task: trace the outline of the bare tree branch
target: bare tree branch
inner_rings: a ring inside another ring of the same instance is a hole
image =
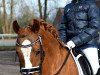
[[[47,16],[47,1],[49,0],[45,0],[44,12],[44,19],[46,22]]]
[[[38,0],[38,4],[39,8],[40,18],[42,19],[43,18],[42,13],[42,6],[40,0]]]

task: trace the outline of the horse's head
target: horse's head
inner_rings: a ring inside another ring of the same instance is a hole
[[[16,22],[18,21],[14,21],[13,24],[13,28],[16,34],[17,32],[18,36],[16,43],[16,51],[18,54],[20,65],[21,69],[21,73],[24,74],[32,74],[38,72],[42,71],[41,70],[41,66],[43,61],[44,56],[44,52],[42,48],[41,36],[43,36],[40,34],[44,33],[42,34],[45,35],[48,39],[49,35],[50,34],[53,38],[57,38],[57,36],[56,31],[52,25],[50,25],[44,21],[42,20],[35,20],[37,19],[32,20],[29,24],[29,25],[22,27],[20,27],[18,23]],[[49,33],[45,33],[45,31],[47,32]],[[43,37],[42,38],[43,40]],[[47,42],[48,44],[48,41]]]
[[[18,54],[20,65],[20,70],[22,74],[23,75],[40,75],[38,74],[43,75],[54,75],[58,73],[60,72],[58,71],[62,69],[61,74],[59,75],[66,75],[67,72],[68,75],[72,73],[72,74],[76,71],[77,71],[77,69],[74,61],[68,50],[69,49],[67,49],[59,42],[58,41],[58,35],[56,30],[53,26],[42,20],[39,20],[35,19],[33,20],[29,23],[29,25],[22,27],[20,27],[18,23],[16,22],[18,21],[14,21],[13,24],[13,28],[16,34],[18,34],[18,37],[16,41],[16,51]],[[67,62],[67,63],[64,68],[62,67],[66,60]],[[78,75],[78,72],[77,72],[74,75]],[[66,57],[68,60],[68,62],[66,59],[65,61]],[[64,63],[62,62],[64,61]],[[70,64],[70,68],[69,66]],[[67,56],[66,55],[67,53]]]
[[[40,67],[42,63],[43,57],[43,51],[41,45],[42,44],[41,41],[41,37],[39,36],[40,24],[39,20],[34,19],[34,20],[31,21],[28,26],[22,27],[20,27],[18,23],[16,22],[18,21],[14,21],[13,24],[13,28],[16,34],[17,32],[18,36],[16,43],[16,51],[17,51],[20,63],[21,70],[22,74],[26,74],[25,75],[34,73],[35,72],[40,72]]]

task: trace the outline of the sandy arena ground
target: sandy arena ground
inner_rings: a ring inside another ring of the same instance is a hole
[[[0,51],[0,75],[20,75],[20,71],[19,73],[20,69],[18,59],[16,60],[18,61],[15,61],[15,57],[16,55],[15,51]]]

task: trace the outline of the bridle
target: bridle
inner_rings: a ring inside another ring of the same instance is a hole
[[[39,38],[34,41],[30,43],[32,44],[24,45],[20,44],[19,40],[18,39],[17,37],[16,44],[16,45],[22,48],[32,47],[34,45],[39,42],[40,44],[40,50],[39,48],[40,54],[40,64],[37,66],[33,67],[29,69],[25,68],[20,68],[20,71],[22,75],[31,75],[33,73],[39,73],[39,75],[41,74],[42,70],[42,65],[44,57],[44,52],[42,46],[42,40],[40,36],[37,37]]]
[[[23,48],[31,47],[37,43],[38,41],[40,44],[40,50],[39,48],[40,52],[40,62],[39,66],[36,66],[29,69],[24,68],[20,68],[20,71],[22,75],[31,75],[33,73],[39,73],[39,75],[43,74],[42,73],[42,66],[43,60],[45,55],[42,47],[42,40],[40,36],[38,36],[38,39],[32,42],[30,43],[32,44],[25,45],[21,45],[18,40],[17,38],[16,45]],[[66,63],[70,54],[70,51],[72,50],[68,50],[68,54],[67,54],[65,59],[63,63],[60,67],[58,71],[57,70],[56,74],[53,75],[59,75],[62,69]]]

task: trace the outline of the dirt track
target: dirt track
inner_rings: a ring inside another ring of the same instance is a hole
[[[15,62],[15,58],[16,54],[15,51],[0,51],[0,75],[21,75],[19,71],[20,71],[19,62],[18,61],[18,57],[16,61]],[[98,74],[99,75],[100,75],[100,73]]]
[[[15,59],[15,53],[16,55],[15,51],[0,51],[0,75],[20,75],[19,70],[20,70],[19,67],[18,58],[16,62]]]
[[[0,64],[0,75],[20,75],[19,70],[19,66],[11,65],[6,65],[2,64],[4,65]]]

